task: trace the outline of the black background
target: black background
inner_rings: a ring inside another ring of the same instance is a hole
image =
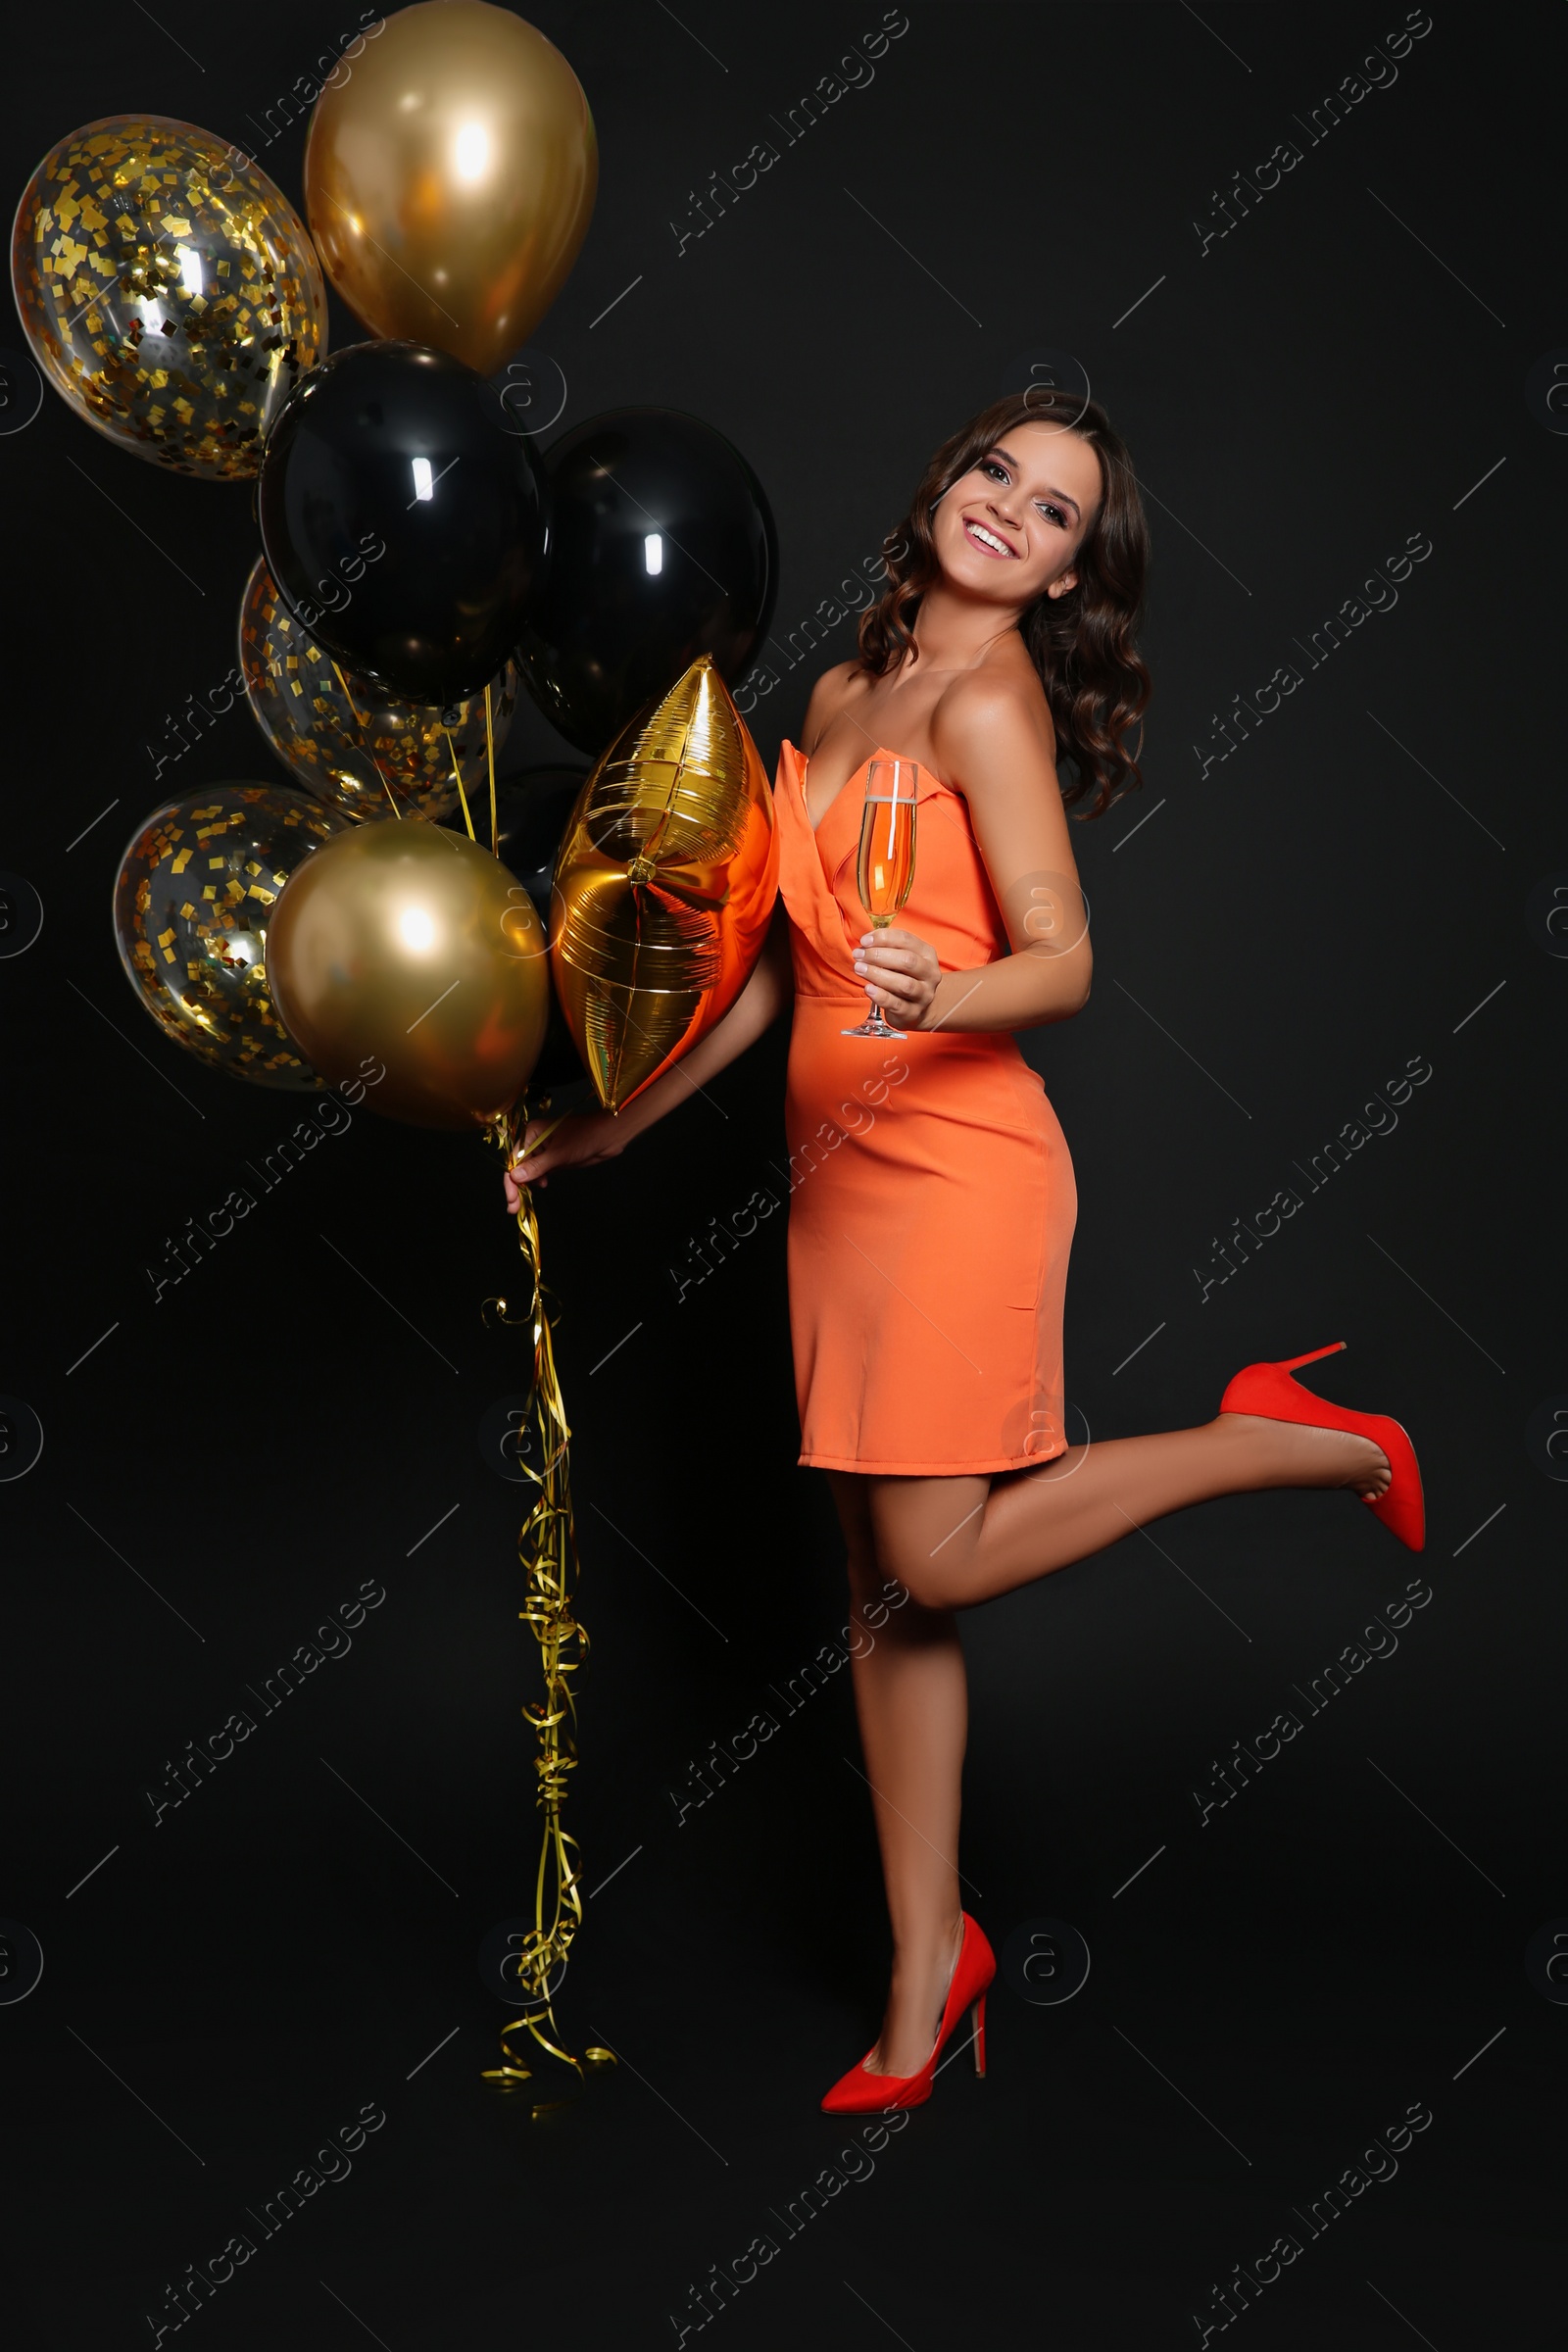
[[[309,1106],[211,1076],[160,1039],[119,975],[107,910],[121,843],[169,792],[276,771],[243,707],[154,784],[166,714],[222,680],[255,541],[248,490],[165,475],[86,430],[55,396],[1,449],[9,695],[2,864],[41,894],[42,936],[0,969],[6,1058],[4,1389],[42,1419],[42,1459],[5,1488],[6,1912],[42,1940],[43,1981],[0,2025],[30,2344],[149,2343],[166,2283],[208,2258],[368,2100],[385,2127],[188,2325],[213,2347],[674,2343],[690,2285],[769,2230],[780,2253],[710,2326],[737,2347],[1193,2344],[1211,2288],[1290,2230],[1304,2252],[1238,2322],[1251,2347],[1558,2344],[1568,2014],[1531,1987],[1526,1941],[1567,1911],[1560,1721],[1564,1492],[1529,1453],[1526,1423],[1561,1391],[1561,1005],[1568,970],[1526,920],[1532,891],[1566,867],[1554,688],[1567,444],[1526,403],[1526,374],[1567,340],[1558,152],[1562,12],[1437,9],[1397,74],[1312,146],[1298,122],[1403,9],[933,5],[710,234],[675,253],[690,189],[744,156],[880,9],[535,8],[586,85],[603,147],[598,214],[570,283],[532,341],[565,371],[564,428],[612,404],[669,402],[730,434],[769,488],[783,544],[782,641],[897,519],[928,451],[1040,349],[1076,353],[1134,452],[1155,535],[1146,793],[1074,838],[1095,919],[1096,992],[1080,1018],[1026,1041],[1071,1141],[1082,1200],[1066,1320],[1069,1399],[1098,1437],[1207,1419],[1238,1365],[1347,1339],[1320,1385],[1411,1429],[1428,1482],[1429,1548],[1417,1562],[1345,1496],[1267,1494],[1193,1509],[964,1621],[972,1683],[964,1896],[995,1941],[1053,1917],[1088,1939],[1090,1978],[1066,2005],[1031,2007],[998,1982],[985,2083],[964,2067],[796,2240],[770,2221],[852,2138],[815,2102],[875,2030],[887,1936],[846,1675],[679,1827],[670,1793],[843,1624],[842,1565],[824,1480],[798,1470],[779,1213],[680,1304],[669,1269],[783,1163],[781,1030],[622,1159],[541,1197],[569,1409],[591,1659],[570,1814],[596,1889],[560,2008],[572,2040],[609,2039],[625,2064],[559,2113],[480,2091],[504,2013],[476,1974],[480,1941],[532,1902],[531,1644],[516,1621],[519,1497],[479,1457],[485,1408],[521,1387],[521,1356],[477,1311],[515,1264],[490,1154],[357,1114],[160,1304],[145,1271]],[[297,202],[304,127],[263,148],[254,122],[355,20],[292,0],[242,15],[93,4],[10,28],[4,184],[77,122],[139,106],[247,143]],[[157,1829],[143,1793],[368,1578],[387,1595],[333,1661]],[[1192,1794],[1417,1577],[1433,1597],[1234,1804],[1200,1824]],[[1235,756],[1202,776],[1193,747],[1415,532],[1434,552]],[[1206,1301],[1193,1270],[1415,1055],[1433,1068],[1403,1111]],[[1295,2217],[1416,2101],[1434,2121],[1320,2237]],[[1294,136],[1304,159],[1230,235],[1200,250],[1216,189]],[[763,758],[801,721],[810,662],[756,707]],[[525,710],[505,764],[561,756],[560,738]]]

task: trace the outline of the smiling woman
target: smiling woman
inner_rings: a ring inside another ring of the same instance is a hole
[[[785,1116],[793,1168],[867,1072],[865,1031],[846,1028],[869,998],[899,1024],[903,1072],[885,1114],[840,1135],[790,1201],[787,1276],[803,1463],[827,1472],[845,1541],[854,1632],[889,1587],[907,1596],[879,1643],[851,1648],[859,1728],[879,1838],[895,1952],[880,2041],[826,2093],[828,2112],[897,2111],[929,2098],[943,2049],[968,2013],[983,2074],[985,1995],[996,1965],[981,1928],[961,1910],[956,1855],[968,1695],[956,1613],[1085,1558],[1163,1514],[1224,1494],[1281,1486],[1347,1488],[1414,1549],[1424,1541],[1419,1471],[1396,1422],[1330,1405],[1290,1377],[1325,1349],[1242,1371],[1207,1423],[1093,1444],[1068,1443],[1062,1311],[1078,1197],[1065,1135],[1014,1033],[1074,1016],[1088,1001],[1093,957],[1067,813],[1097,817],[1140,777],[1126,735],[1149,698],[1138,645],[1148,533],[1126,449],[1093,401],[1066,426],[1020,396],[988,408],[937,449],[886,552],[887,589],[860,619],[858,656],[818,678],[797,746],[783,743],[773,805],[780,835],[780,916],[744,993],[722,1021],[617,1117],[566,1117],[535,1145],[532,1121],[508,1190],[612,1154],[742,1053],[786,1008],[791,1018]],[[909,770],[913,870],[900,924],[865,933],[857,861],[880,764]]]

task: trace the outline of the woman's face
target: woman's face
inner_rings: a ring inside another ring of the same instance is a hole
[[[1057,426],[1026,422],[1009,429],[938,502],[931,526],[937,555],[946,581],[971,594],[1022,612],[1043,594],[1061,596],[1077,583],[1073,560],[1095,518],[1102,496],[1100,461],[1093,447],[1077,434]]]

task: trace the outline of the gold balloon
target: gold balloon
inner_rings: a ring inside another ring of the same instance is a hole
[[[329,1083],[357,1072],[369,1054],[383,1062],[386,1073],[367,1098],[370,1108],[417,1125],[458,1130],[481,1126],[511,1105],[528,1077],[543,1044],[549,1005],[548,949],[542,925],[524,890],[492,855],[450,830],[415,819],[352,827],[299,872],[300,891],[285,892],[272,922],[269,969],[282,1018]]]
[[[628,722],[586,779],[558,853],[552,903],[552,962],[558,993],[570,1033],[605,1107],[617,1111],[685,1053],[731,1007],[761,951],[777,888],[778,843],[771,795],[758,751],[710,656],[698,659],[653,711]]]
[[[490,687],[489,747],[484,693],[470,696],[444,712],[438,706],[411,704],[339,664],[288,611],[263,559],[259,559],[248,582],[240,614],[239,657],[250,709],[272,750],[317,799],[356,818],[374,819],[413,814],[439,821],[459,804],[456,764],[477,832],[485,838],[491,755],[500,753],[516,708],[519,674],[511,657]]]
[[[213,135],[183,122],[153,116],[119,116],[91,122],[57,144],[38,166],[22,197],[13,228],[12,275],[24,328],[46,378],[95,426],[122,447],[184,473],[224,479],[256,474],[267,433],[286,396],[326,348],[325,292],[318,264],[300,217],[264,172]]]
[[[121,960],[142,1004],[165,1032],[213,1067],[265,1086],[309,1092],[325,1084],[302,1054],[277,1014],[269,980],[270,933],[274,907],[289,877],[335,835],[349,831],[347,821],[300,793],[275,785],[222,784],[166,806],[147,818],[124,852],[115,886],[114,920]]]
[[[585,95],[564,56],[530,24],[486,0],[424,0],[389,17],[341,84],[323,89],[313,114],[304,166],[306,206],[321,261],[335,289],[376,335],[435,345],[488,376],[520,346],[551,305],[572,266],[592,215],[598,172],[596,134]]]

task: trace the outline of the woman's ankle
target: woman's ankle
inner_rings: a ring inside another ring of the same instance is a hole
[[[892,1973],[895,1980],[906,1976],[912,1981],[922,1980],[937,1969],[950,1971],[961,1946],[963,1932],[963,1914],[959,1906],[950,1916],[906,1931],[903,1936],[896,1938],[893,1952]]]

